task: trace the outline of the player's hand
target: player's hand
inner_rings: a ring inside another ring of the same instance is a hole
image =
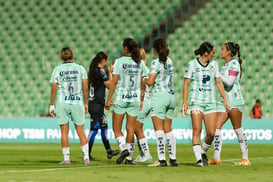
[[[50,105],[49,108],[49,115],[52,117],[54,117],[56,113],[56,110],[54,105]]]
[[[108,100],[105,105],[105,109],[108,110],[110,109],[113,104],[113,101],[112,100]]]
[[[182,106],[181,110],[184,117],[185,115],[186,117],[186,115],[188,111],[188,107],[187,103],[183,103]]]
[[[140,101],[140,106],[139,111],[141,111],[143,107],[143,101]]]
[[[86,104],[84,105],[85,113],[89,112],[88,111],[88,104]]]
[[[230,107],[228,102],[227,99],[224,99],[224,103],[226,111],[227,112],[231,111],[230,110]]]

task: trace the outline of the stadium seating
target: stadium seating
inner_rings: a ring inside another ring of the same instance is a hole
[[[243,94],[245,98],[245,108],[244,116],[248,117],[252,106],[257,98],[261,99],[263,103],[264,115],[266,117],[273,117],[272,111],[273,107],[270,97],[271,98],[272,92],[268,91],[272,89],[272,65],[272,43],[273,45],[272,37],[273,35],[272,24],[270,24],[273,13],[269,9],[272,5],[272,1],[258,1],[254,0],[244,1],[221,1],[212,0],[201,10],[197,14],[192,16],[188,22],[183,23],[182,28],[177,28],[174,34],[168,37],[168,42],[171,48],[172,53],[171,56],[175,60],[177,76],[184,73],[181,70],[181,64],[185,69],[186,63],[195,57],[193,51],[203,41],[211,41],[216,47],[216,59],[221,67],[223,61],[220,57],[220,48],[222,44],[228,41],[238,42],[241,47],[241,54],[244,61],[242,65],[244,71],[241,82]],[[176,87],[177,91],[181,92],[181,88]],[[175,114],[180,115],[179,110],[177,110]],[[182,94],[179,99],[181,105]],[[181,87],[181,83],[177,84]]]
[[[61,48],[65,46],[71,46],[75,53],[75,62],[82,64],[87,70],[91,59],[98,51],[102,50],[106,52],[112,57],[118,56],[123,38],[130,36],[135,37],[141,35],[142,30],[146,28],[155,28],[159,18],[164,15],[165,10],[179,5],[188,0],[140,0],[92,0],[72,1],[50,0],[38,1],[34,0],[22,1],[11,0],[0,2],[0,9],[1,13],[0,20],[1,24],[0,49],[1,56],[0,67],[0,78],[2,82],[0,89],[2,109],[0,111],[0,117],[37,117],[42,112],[46,112],[48,106],[50,91],[49,81],[53,68],[62,62],[59,57]],[[224,42],[231,40],[240,43],[242,52],[244,73],[242,79],[242,88],[246,101],[245,116],[248,116],[249,111],[256,98],[260,98],[263,102],[266,117],[272,117],[273,104],[271,100],[272,82],[272,68],[273,60],[272,51],[273,41],[272,14],[272,2],[268,0],[261,1],[251,0],[236,1],[225,0],[221,1],[211,0],[204,8],[199,10],[197,14],[190,17],[188,21],[183,22],[182,26],[176,29],[174,33],[168,36],[168,42],[171,49],[171,58],[175,61],[176,77],[176,96],[178,103],[176,113],[177,118],[181,116],[180,109],[182,96],[183,72],[188,61],[194,58],[193,52],[203,40],[210,40],[217,48],[216,60],[221,64],[223,63],[220,57],[220,47]]]

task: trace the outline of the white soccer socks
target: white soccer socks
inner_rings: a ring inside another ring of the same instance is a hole
[[[63,149],[62,147],[62,152],[64,157],[64,161],[69,161],[70,159],[70,154],[69,147],[64,147]]]
[[[168,150],[170,159],[176,159],[176,140],[172,131],[171,131],[167,133],[166,132],[166,137],[168,145]]]
[[[197,161],[202,160],[201,153],[201,145],[200,144],[196,144],[194,145],[193,146],[193,150],[196,160]]]
[[[125,150],[126,148],[127,150],[127,146],[125,141],[125,137],[123,136],[119,136],[121,137],[116,138],[117,143],[121,151]]]
[[[143,150],[144,156],[150,156],[150,153],[148,143],[146,138],[141,138],[143,139],[139,139],[139,142],[142,152]]]
[[[157,149],[158,159],[161,160],[166,160],[165,153],[165,134],[163,130],[156,130],[155,133],[156,137]]]
[[[127,143],[127,147],[129,152],[129,155],[125,158],[128,160],[132,160],[132,157],[134,152],[134,148],[135,144],[133,143]]]
[[[235,132],[237,136],[240,146],[240,147],[242,154],[242,158],[248,160],[248,146],[246,137],[242,128],[237,128],[239,129],[235,129]]]
[[[89,155],[88,146],[89,148],[88,144],[88,143],[82,146],[81,147],[83,155],[83,160],[87,160],[88,159],[89,161]]]
[[[221,151],[222,147],[222,142],[223,144],[222,140],[222,136],[221,129],[216,129],[214,140],[214,154],[213,159],[218,160],[220,160]]]

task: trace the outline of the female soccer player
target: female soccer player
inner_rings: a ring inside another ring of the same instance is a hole
[[[157,59],[153,60],[151,66],[150,73],[148,78],[144,78],[144,83],[152,87],[151,108],[151,115],[156,137],[158,159],[159,160],[149,166],[167,166],[166,158],[165,153],[165,143],[167,139],[170,162],[170,166],[178,166],[176,159],[176,141],[174,135],[172,131],[172,122],[173,114],[176,104],[174,89],[174,69],[172,60],[168,57],[169,53],[169,49],[166,40],[159,38],[154,41],[153,46],[153,51]]]
[[[88,138],[89,142],[89,160],[97,160],[91,156],[92,147],[99,128],[101,131],[101,135],[103,143],[107,153],[107,158],[110,159],[119,153],[119,150],[112,150],[110,146],[109,140],[107,136],[108,129],[107,120],[104,113],[105,99],[105,88],[109,88],[112,77],[112,73],[111,68],[109,74],[109,78],[105,70],[107,68],[108,60],[108,56],[103,52],[99,52],[92,60],[89,67],[88,77],[89,99],[89,107],[88,105],[90,116],[90,130]]]
[[[230,106],[229,112],[225,112],[222,97],[217,104],[217,117],[215,138],[214,145],[214,154],[213,158],[208,162],[211,164],[216,164],[220,165],[221,163],[220,157],[222,145],[222,138],[221,129],[225,122],[230,119],[238,139],[240,146],[242,154],[242,160],[237,165],[250,165],[250,162],[248,158],[248,146],[246,138],[243,130],[241,126],[242,120],[242,115],[244,104],[244,100],[240,88],[240,79],[242,74],[242,70],[241,66],[242,62],[240,51],[240,47],[238,44],[231,42],[227,42],[222,46],[221,53],[221,58],[225,60],[225,64],[221,69],[221,73],[220,77],[224,85],[225,90]],[[234,56],[238,55],[238,61]]]
[[[88,110],[88,96],[87,75],[85,69],[81,66],[73,62],[74,55],[72,49],[68,47],[61,49],[61,58],[63,59],[64,63],[56,67],[53,72],[51,78],[51,91],[49,113],[53,118],[56,110],[56,118],[61,130],[61,142],[64,159],[60,164],[70,164],[69,139],[68,141],[69,127],[69,120],[73,121],[78,135],[79,137],[83,154],[83,164],[89,164],[88,147],[88,143],[87,138],[84,131],[85,115]],[[55,111],[54,100],[56,105],[56,109]],[[57,94],[56,100],[55,102],[55,97]]]
[[[192,139],[193,149],[196,160],[196,165],[199,166],[208,165],[208,161],[206,153],[210,146],[214,138],[216,123],[216,111],[215,88],[215,81],[221,95],[224,99],[223,100],[223,104],[224,108],[228,109],[228,102],[225,94],[223,85],[221,81],[220,76],[218,69],[218,64],[212,60],[215,55],[215,49],[213,45],[208,42],[205,42],[200,45],[199,49],[195,50],[195,55],[201,55],[193,60],[189,62],[188,66],[185,71],[184,77],[183,96],[182,108],[182,112],[187,113],[189,108],[191,112],[191,116],[193,133]],[[206,130],[206,134],[202,149],[201,148],[201,141],[202,119],[204,119],[205,126]],[[190,92],[189,107],[187,103],[189,86],[191,86]]]
[[[145,75],[145,66],[143,62],[140,58],[140,54],[138,45],[134,40],[130,38],[126,38],[123,42],[123,56],[117,59],[114,64],[113,77],[113,81],[112,81],[109,89],[109,93],[105,107],[108,109],[112,104],[112,97],[115,91],[115,97],[113,105],[113,116],[112,114],[113,129],[115,134],[116,140],[122,152],[121,152],[120,156],[116,161],[117,164],[121,164],[126,157],[125,164],[132,165],[130,164],[135,164],[132,158],[133,153],[134,149],[134,133],[137,116],[139,112],[141,99],[143,102],[143,96],[141,94],[141,87],[143,78]],[[123,132],[121,130],[123,121],[125,114],[127,119],[126,124],[126,130],[127,132],[126,143]]]
[[[150,106],[150,96],[151,98],[150,88],[147,86],[145,89],[145,93],[144,100],[142,106],[142,108],[139,113],[137,117],[135,132],[139,149],[140,155],[136,157],[135,161],[138,162],[145,162],[153,160],[150,154],[148,143],[143,131],[143,127],[145,118],[149,115],[151,107]],[[144,49],[142,47],[140,50],[140,59],[144,61],[145,65],[146,72],[148,73],[149,71],[146,65],[146,54]]]

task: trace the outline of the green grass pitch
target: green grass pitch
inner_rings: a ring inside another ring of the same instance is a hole
[[[191,145],[189,144],[177,144],[177,159],[179,163],[179,167],[148,167],[148,163],[140,163],[136,166],[116,165],[115,162],[116,157],[113,157],[111,161],[106,158],[106,153],[102,144],[95,144],[93,148],[93,156],[101,161],[91,162],[89,166],[82,164],[82,156],[79,144],[70,144],[71,165],[59,165],[58,162],[62,160],[61,148],[60,144],[24,144],[0,143],[0,182],[15,182],[20,181],[29,182],[44,181],[48,182],[55,181],[73,181],[78,182],[83,181],[98,182],[120,182],[124,181],[129,182],[148,182],[178,181],[176,182],[188,181],[192,182],[197,181],[228,181],[233,182],[238,181],[242,182],[247,181],[273,181],[273,145],[249,144],[249,157],[251,162],[251,166],[234,166],[233,163],[240,161],[241,156],[239,144],[224,144],[222,150],[222,166],[194,167],[195,161]],[[155,144],[150,144],[150,151],[155,161],[156,159],[156,148]],[[212,155],[212,147],[208,153],[209,159]],[[112,149],[118,149],[117,145],[112,145]],[[134,158],[139,154],[136,148]]]

